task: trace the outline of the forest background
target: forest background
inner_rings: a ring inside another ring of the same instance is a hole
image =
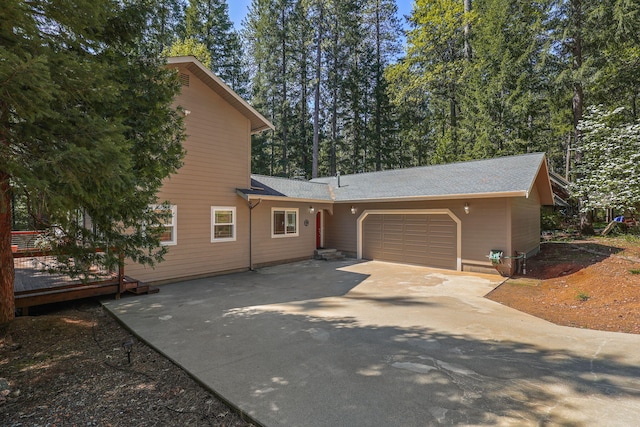
[[[552,170],[571,179],[580,157],[580,122],[590,106],[598,106],[604,114],[622,106],[621,121],[631,123],[637,119],[637,100],[640,87],[640,4],[626,0],[545,0],[529,2],[510,0],[416,0],[409,15],[399,19],[395,0],[253,0],[239,30],[230,21],[226,0],[162,0],[162,11],[158,14],[164,47],[172,47],[174,54],[193,53],[275,124],[276,131],[253,136],[252,168],[254,173],[301,178],[390,169],[533,152],[546,152]]]

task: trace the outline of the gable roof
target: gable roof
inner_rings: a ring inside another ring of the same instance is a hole
[[[337,177],[315,178],[312,182],[329,184],[332,188],[337,202],[414,200],[501,197],[528,197],[535,185],[538,190],[542,204],[553,204],[553,199],[544,152],[522,155],[438,165],[339,176],[340,184]]]
[[[256,133],[270,129],[275,130],[274,125],[250,105],[199,61],[194,56],[182,56],[180,57],[170,57],[167,61],[169,66],[183,66],[191,72],[206,84],[215,92],[236,109],[250,120],[251,124],[251,132]]]
[[[252,175],[251,189],[239,189],[238,193],[247,199],[285,199],[289,200],[343,203],[356,202],[461,199],[499,197],[528,197],[536,188],[542,205],[553,205],[553,194],[550,182],[544,153],[536,153],[522,155],[430,166],[419,167],[322,178],[306,181],[256,175]]]

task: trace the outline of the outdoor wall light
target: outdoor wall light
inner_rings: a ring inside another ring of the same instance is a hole
[[[470,210],[470,208],[468,202],[465,202],[464,206],[464,210],[465,214],[469,214]]]
[[[315,210],[313,206],[309,206],[309,213],[312,214],[316,211]]]
[[[357,212],[357,208],[353,206],[351,206],[350,210],[351,214],[355,215]]]

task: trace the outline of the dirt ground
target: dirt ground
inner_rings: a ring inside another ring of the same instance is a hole
[[[252,426],[175,365],[136,339],[103,310],[94,300],[40,309],[38,315],[18,318],[9,324],[0,325],[0,426]],[[596,238],[588,240],[543,243],[541,254],[527,261],[526,274],[508,280],[487,296],[491,299],[561,325],[640,334],[640,238]],[[125,346],[130,346],[130,364]]]
[[[640,238],[631,236],[612,238],[595,238],[562,242],[542,243],[541,253],[527,261],[526,274],[509,279],[488,295],[490,299],[560,325],[610,331],[640,334]]]
[[[87,301],[50,308],[40,315],[16,318],[13,322],[0,326],[0,426],[226,426],[252,426],[197,383],[183,371],[156,352],[137,340],[108,315],[97,302]],[[126,348],[129,344],[131,350],[129,363]]]

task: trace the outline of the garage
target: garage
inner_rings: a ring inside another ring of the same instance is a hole
[[[442,213],[419,213],[369,213],[362,221],[362,258],[367,259],[403,263],[439,268],[458,270],[458,247],[457,224],[449,215]]]

